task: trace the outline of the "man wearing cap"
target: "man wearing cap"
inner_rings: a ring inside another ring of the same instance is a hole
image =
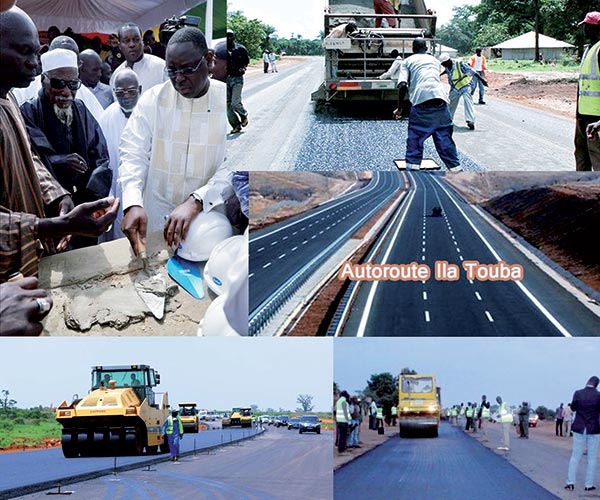
[[[142,34],[140,28],[136,25],[132,23],[127,23],[120,28],[118,32],[120,51],[126,60],[116,68],[111,76],[110,84],[114,89],[114,80],[117,74],[122,70],[126,68],[132,69],[137,75],[140,84],[144,92],[156,85],[164,83],[167,79],[165,72],[165,61],[157,56],[145,53],[144,48]]]
[[[460,61],[453,61],[448,54],[443,54],[439,58],[441,64],[445,69],[443,74],[447,74],[448,81],[450,86],[449,99],[449,109],[452,120],[453,119],[461,97],[464,104],[464,113],[466,122],[469,129],[474,130],[475,126],[475,119],[473,101],[472,95],[475,88],[476,81],[480,81],[484,86],[488,85],[486,80],[466,64]]]
[[[200,211],[208,212],[223,204],[233,193],[229,171],[225,163],[227,120],[226,113],[225,84],[209,77],[209,69],[214,54],[208,49],[204,34],[197,28],[185,27],[176,31],[167,43],[166,64],[170,81],[156,86],[142,94],[124,130],[120,145],[119,182],[122,188],[124,217],[122,227],[133,248],[134,254],[138,256],[149,232],[162,231],[168,245],[175,247],[186,237],[190,224]]]
[[[42,90],[37,97],[22,104],[21,108],[33,146],[50,172],[71,195],[75,206],[108,196],[110,188],[110,180],[104,177],[103,171],[111,172],[108,168],[109,157],[104,136],[96,120],[81,101],[75,98],[81,82],[78,78],[78,56],[72,51],[64,49],[54,49],[41,56],[42,72]],[[72,242],[73,249],[91,245],[97,242],[96,238],[74,238]],[[99,166],[103,168],[95,172]]]
[[[231,133],[239,133],[243,127],[248,126],[248,113],[242,102],[242,93],[246,68],[250,61],[247,50],[244,46],[235,42],[235,35],[233,31],[228,30],[226,39],[227,57],[227,115],[229,122],[232,127]]]
[[[182,421],[178,417],[178,410],[173,409],[162,425],[161,434],[164,438],[166,435],[171,457],[171,461],[175,462],[179,462],[180,444],[180,440],[182,439],[184,432]]]
[[[81,86],[78,92],[77,98],[81,100],[97,121],[98,121],[104,109],[94,94],[87,88],[87,87]],[[13,89],[13,93],[19,104],[20,105],[29,100],[36,97],[42,88],[41,81],[41,75],[38,75],[28,87],[24,88]],[[49,51],[60,48],[72,51],[76,54],[79,62],[79,49],[75,40],[65,35],[60,35],[53,39],[49,47]]]
[[[584,34],[590,42],[582,58],[578,87],[575,139],[575,158],[577,171],[595,171],[600,170],[600,139],[597,134],[599,128],[595,122],[599,122],[600,118],[600,12],[588,12],[579,26],[583,25]]]

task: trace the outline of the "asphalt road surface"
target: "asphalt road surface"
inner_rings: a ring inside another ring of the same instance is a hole
[[[227,159],[233,169],[267,170],[394,170],[393,160],[405,156],[407,121],[393,121],[389,106],[382,109],[372,105],[365,108],[354,105],[348,110],[315,114],[310,95],[318,86],[323,76],[323,59],[318,57],[282,59],[279,73],[265,74],[258,70],[252,70],[246,75],[243,97],[250,114],[250,124],[243,132],[229,137]],[[455,138],[462,164],[466,170],[557,171],[574,170],[573,145],[574,121],[490,97],[491,89],[486,95],[487,106],[475,106],[476,128],[473,132],[466,127],[461,104],[455,116]],[[430,139],[426,144],[425,155],[440,161]]]
[[[41,488],[47,488],[61,481],[67,485],[74,477],[87,478],[113,473],[115,469],[120,470],[124,468],[147,465],[159,461],[169,460],[169,454],[133,456],[118,456],[115,463],[115,457],[89,457],[68,459],[64,458],[61,448],[54,449],[0,454],[0,499],[13,497],[15,491],[37,491]],[[182,455],[192,453],[196,450],[207,449],[247,438],[257,432],[253,429],[230,428],[223,431],[220,429],[185,435],[181,442],[180,451]],[[11,496],[6,496],[11,491]]]
[[[217,449],[209,453],[183,456],[178,464],[165,462],[63,487],[62,489],[75,492],[69,498],[91,500],[131,500],[135,499],[152,500],[190,499],[197,500],[279,500],[283,498],[291,500],[328,500],[332,498],[332,432],[324,432],[320,434],[300,434],[295,430],[269,427],[267,432],[257,438]],[[45,492],[17,498],[47,498]]]
[[[401,439],[395,436],[374,450],[342,467],[334,473],[334,498],[341,500],[367,499],[374,500],[457,500],[472,499],[499,500],[513,499],[518,500],[557,500],[558,498],[533,482],[501,456],[486,448],[457,428],[443,423],[438,438],[421,438]]]
[[[251,313],[267,300],[278,293],[281,288],[311,261],[330,249],[336,249],[369,220],[392,197],[396,195],[403,182],[402,177],[397,173],[378,172],[366,187],[349,193],[300,215],[270,226],[266,229],[252,232],[250,237],[249,286],[249,308]]]
[[[416,188],[404,199],[404,205],[389,225],[375,254],[367,260],[377,264],[424,264],[433,272],[428,280],[401,280],[361,281],[342,335],[371,336],[443,336],[447,335],[474,336],[554,336],[597,335],[597,317],[570,293],[559,285],[486,222],[468,203],[454,194],[439,174],[421,172],[407,174]],[[486,265],[502,262],[512,266],[522,266],[523,280],[502,280],[468,279],[463,263],[473,260]],[[459,273],[457,281],[447,281],[433,273],[441,261],[455,266]],[[434,205],[442,208],[443,217],[431,216]]]

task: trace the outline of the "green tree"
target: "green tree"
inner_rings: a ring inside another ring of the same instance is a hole
[[[450,22],[437,30],[437,35],[441,40],[442,44],[456,49],[461,53],[466,53],[470,51],[473,45],[473,40],[479,28],[476,18],[476,12],[474,6],[465,5],[453,8],[453,17]]]
[[[309,412],[313,410],[314,408],[314,404],[312,403],[313,399],[313,395],[303,394],[299,394],[296,401],[300,406],[299,411],[305,412]]]
[[[370,379],[364,392],[365,396],[369,396],[375,400],[379,406],[384,408],[384,412],[388,411],[392,406],[397,404],[398,398],[398,385],[397,378],[393,376],[390,373],[386,372],[384,373],[371,375]]]
[[[234,11],[228,15],[228,29],[231,29],[235,34],[235,38],[237,42],[245,46],[251,58],[258,59],[262,55],[264,43],[268,35],[267,31],[272,28],[263,24],[258,19],[248,20],[241,11]]]
[[[13,399],[10,399],[10,394],[9,390],[4,389],[0,392],[2,393],[2,398],[0,401],[0,403],[4,412],[9,412],[7,411],[16,407],[17,401]]]

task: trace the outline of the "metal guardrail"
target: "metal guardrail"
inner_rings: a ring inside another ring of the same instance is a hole
[[[383,206],[387,203],[389,197],[383,200],[345,232],[335,241],[328,247],[321,252],[296,273],[287,280],[274,294],[262,303],[250,314],[248,331],[250,336],[257,336],[280,310],[319,267],[345,243],[348,237],[356,231]]]

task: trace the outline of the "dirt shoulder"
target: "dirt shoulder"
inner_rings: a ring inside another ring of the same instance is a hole
[[[577,74],[570,72],[559,72],[555,71],[545,72],[515,72],[508,73],[488,71],[487,76],[489,86],[486,90],[487,94],[492,97],[514,102],[548,113],[568,118],[575,118],[577,96]]]

